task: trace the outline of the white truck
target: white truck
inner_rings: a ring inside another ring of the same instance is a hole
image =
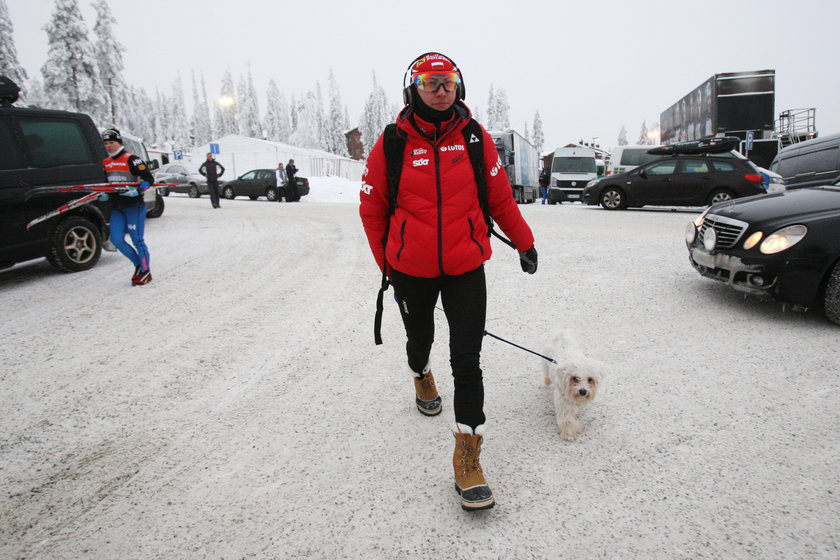
[[[488,131],[494,141],[500,158],[504,166],[513,189],[513,196],[517,203],[532,203],[537,199],[539,191],[538,181],[539,171],[539,156],[536,148],[521,135],[512,129],[504,131]]]
[[[573,146],[555,149],[551,169],[551,181],[549,186],[548,199],[549,204],[561,203],[565,201],[574,201],[581,202],[583,189],[589,181],[598,177],[595,151],[586,147]]]

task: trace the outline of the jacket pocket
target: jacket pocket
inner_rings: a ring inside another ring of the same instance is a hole
[[[473,243],[477,246],[482,256],[484,255],[484,251],[483,247],[479,241],[475,237],[475,227],[473,222],[471,218],[468,218],[468,221],[470,229],[470,238]]]
[[[397,260],[399,260],[402,252],[405,247],[405,231],[407,220],[404,220],[401,225],[400,230],[400,244],[399,248],[396,253]]]

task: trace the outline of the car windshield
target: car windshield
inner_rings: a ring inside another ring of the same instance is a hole
[[[558,157],[553,160],[552,167],[552,172],[559,173],[595,173],[596,169],[595,164],[595,159],[591,157]]]

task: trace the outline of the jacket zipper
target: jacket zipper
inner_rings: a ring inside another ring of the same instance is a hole
[[[400,260],[401,253],[405,246],[404,234],[407,223],[407,220],[404,220],[401,225],[400,232],[400,247],[397,252],[396,255],[397,260]]]
[[[438,255],[439,265],[441,276],[445,275],[443,260],[443,250],[442,227],[443,223],[442,216],[442,193],[441,186],[440,163],[440,157],[437,142],[433,145],[434,153],[436,184],[437,200],[437,209],[438,225],[437,229]],[[436,131],[437,129],[438,125],[436,125]]]
[[[484,254],[483,246],[478,242],[474,236],[475,228],[474,224],[471,218],[468,218],[468,222],[470,227],[470,239],[476,244],[479,249],[481,255],[483,256]]]

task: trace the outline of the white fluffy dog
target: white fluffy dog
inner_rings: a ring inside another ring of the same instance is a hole
[[[579,411],[595,399],[605,373],[605,365],[597,360],[588,357],[583,353],[570,335],[564,332],[557,336],[547,354],[555,359],[557,363],[543,362],[545,385],[552,386],[557,424],[563,437],[570,441],[576,439],[582,427],[577,419]]]

